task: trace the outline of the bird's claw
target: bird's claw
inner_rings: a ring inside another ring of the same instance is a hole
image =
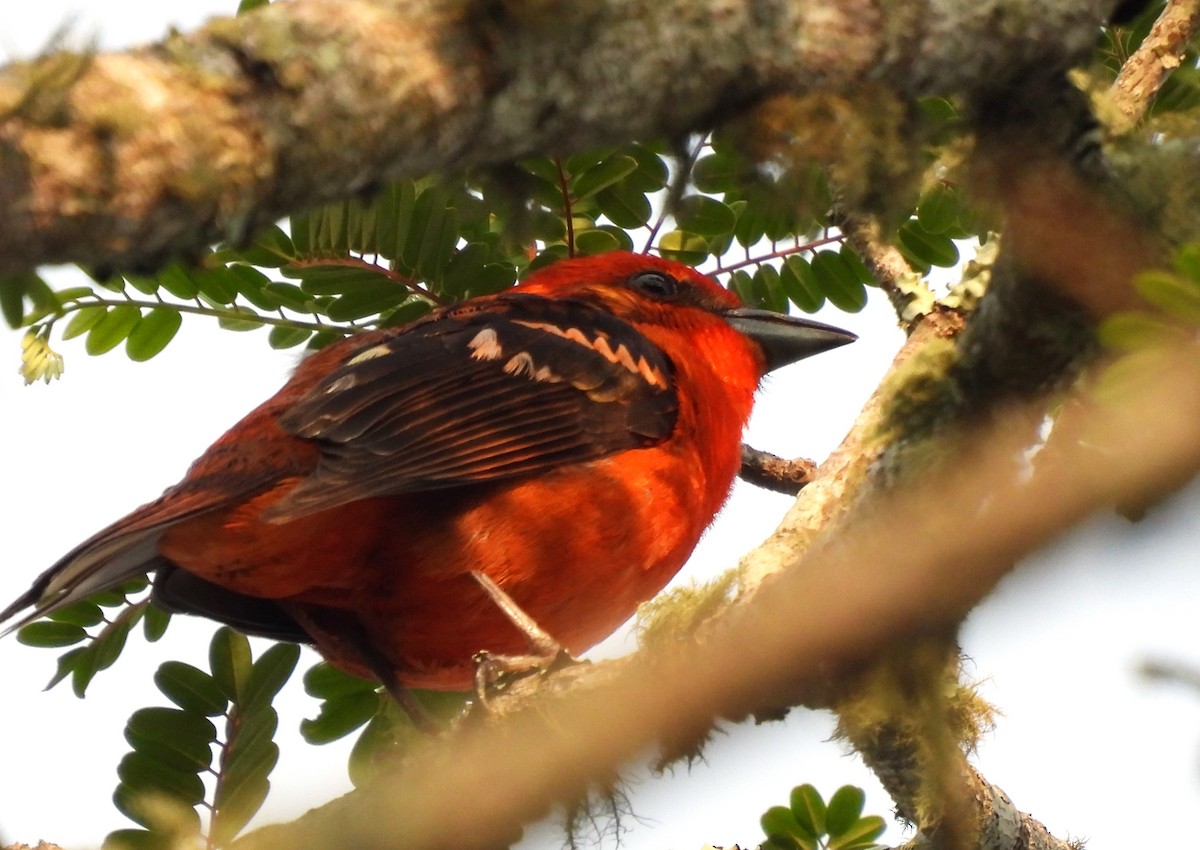
[[[474,687],[476,703],[486,710],[490,708],[490,697],[496,693],[503,690],[515,682],[533,675],[544,676],[577,664],[582,663],[561,646],[551,655],[523,655],[519,656],[497,655],[485,650],[478,651],[472,657],[475,664]]]

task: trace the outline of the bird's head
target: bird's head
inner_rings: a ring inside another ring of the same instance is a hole
[[[612,252],[607,254],[561,260],[537,271],[516,288],[520,291],[558,298],[579,300],[602,308],[633,325],[643,328],[661,326],[685,329],[694,325],[698,315],[709,321],[716,316],[754,343],[762,355],[763,373],[854,341],[857,337],[849,332],[807,319],[744,307],[737,295],[688,266],[662,258],[625,252]]]

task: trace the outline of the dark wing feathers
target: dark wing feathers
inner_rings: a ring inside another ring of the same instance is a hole
[[[678,411],[671,364],[663,352],[630,325],[585,303],[514,294],[491,301],[488,308],[451,308],[349,358],[280,416],[280,424],[293,435],[318,441],[323,450],[318,469],[269,511],[272,521],[285,521],[360,499],[530,474],[560,464],[596,459],[626,449],[652,445],[670,436]]]

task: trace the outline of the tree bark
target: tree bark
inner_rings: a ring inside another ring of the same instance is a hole
[[[75,56],[60,53],[0,70],[0,275],[48,263],[76,262],[104,270],[146,270],[220,239],[238,242],[288,212],[364,191],[396,177],[506,163],[533,153],[564,153],[632,138],[671,138],[706,129],[770,95],[828,89],[850,94],[868,81],[884,81],[905,99],[934,94],[975,99],[1002,91],[1024,71],[1066,69],[1089,51],[1112,0],[933,0],[899,3],[859,0],[598,0],[585,4],[443,0],[301,0],[270,6],[126,53]]]

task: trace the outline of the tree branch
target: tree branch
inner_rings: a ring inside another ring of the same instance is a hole
[[[1168,0],[1165,8],[1136,52],[1125,61],[1110,91],[1110,97],[1122,119],[1113,123],[1112,130],[1117,133],[1125,132],[1133,128],[1147,112],[1154,98],[1170,73],[1179,66],[1188,47],[1200,27],[1200,0]]]
[[[742,462],[739,477],[751,484],[776,492],[794,496],[799,493],[804,486],[811,482],[817,466],[813,461],[802,458],[788,460],[767,452],[755,449],[743,443],[742,448]]]
[[[669,138],[706,128],[771,94],[827,87],[850,93],[867,79],[891,81],[903,98],[1000,91],[1028,67],[1069,67],[1085,55],[1112,0],[948,0],[881,5],[867,0],[607,0],[581,4],[503,3],[465,4],[458,0],[300,0],[271,6],[130,52],[79,57],[59,54],[0,70],[0,275],[46,263],[77,262],[101,269],[147,269],[221,239],[237,242],[289,212],[363,191],[396,177],[508,162],[531,153],[562,153],[632,138]]]

